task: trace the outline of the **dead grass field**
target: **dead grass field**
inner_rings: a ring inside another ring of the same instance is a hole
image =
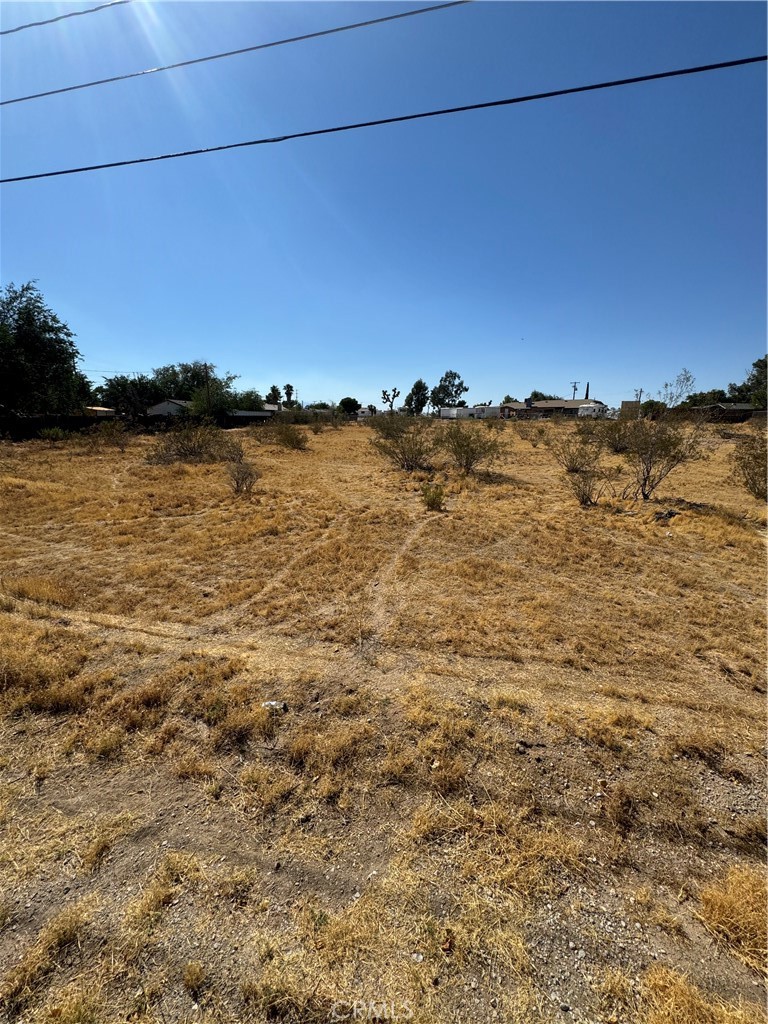
[[[251,497],[234,497],[222,465],[149,465],[149,439],[132,439],[124,453],[36,442],[0,445],[0,1019],[31,1024],[376,1020],[740,1024],[765,1020],[765,508],[729,480],[731,441],[710,430],[708,460],[672,473],[653,502],[579,508],[547,449],[502,430],[503,456],[490,473],[465,478],[438,465],[432,476],[392,471],[372,452],[368,427],[351,426],[310,436],[307,452],[285,450],[238,431],[261,476]],[[429,478],[445,486],[446,512],[426,512],[419,488]],[[285,700],[285,714],[261,705]]]

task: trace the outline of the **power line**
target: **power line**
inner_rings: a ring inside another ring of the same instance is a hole
[[[126,80],[207,62],[226,58],[361,28],[463,5],[474,0],[453,0],[449,2],[387,16],[291,37],[188,60],[135,72],[92,81],[76,85],[54,89],[1,101],[0,106],[8,105]]]
[[[753,57],[707,65],[675,70],[522,96],[373,120],[222,145],[154,156],[131,159],[0,179],[0,184],[25,181],[174,159],[191,156],[320,136],[477,110],[494,108],[545,99],[676,77],[767,61],[768,54]]]
[[[23,24],[14,28],[0,31],[0,36],[9,35],[30,28],[43,26],[73,17],[95,13],[102,10],[123,4],[132,2],[132,0],[111,0],[111,2],[81,11],[73,12],[62,15],[49,19],[41,21]]]

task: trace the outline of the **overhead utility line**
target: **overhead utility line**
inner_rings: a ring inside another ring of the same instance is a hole
[[[72,12],[49,19],[30,23],[23,24],[14,28],[0,31],[0,36],[12,34],[26,29],[43,26],[74,17],[95,13],[102,10],[123,4],[132,2],[132,0],[111,0],[111,2],[81,11]]]
[[[343,32],[464,5],[473,0],[453,0],[441,4],[327,29],[211,55],[182,61],[167,65],[115,76],[71,86],[54,89],[1,101],[0,106],[18,103],[140,77],[166,71],[222,59]]]
[[[465,112],[499,107],[568,95],[671,78],[761,62],[768,60],[768,54],[735,60],[651,74],[647,75],[509,98],[337,126],[300,132],[166,154],[85,166],[0,179],[0,184],[32,180],[147,163],[268,144],[274,144],[292,140],[326,135]]]

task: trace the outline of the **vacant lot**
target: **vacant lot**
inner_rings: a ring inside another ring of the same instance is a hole
[[[371,1020],[747,1024],[764,1019],[765,509],[728,479],[734,439],[711,428],[708,460],[672,473],[652,502],[580,509],[548,450],[506,428],[494,472],[465,478],[438,465],[430,478],[445,485],[446,511],[426,511],[419,486],[430,477],[391,470],[371,449],[369,428],[351,426],[310,436],[307,451],[287,450],[242,432],[246,455],[262,472],[251,496],[234,496],[223,465],[149,465],[149,439],[131,439],[125,451],[60,443],[3,444],[0,453],[0,1018],[66,1024]]]

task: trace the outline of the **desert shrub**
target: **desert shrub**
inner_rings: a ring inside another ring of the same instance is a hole
[[[260,471],[251,463],[246,461],[229,463],[228,470],[229,483],[235,495],[246,494],[251,494],[254,485],[261,475]]]
[[[148,462],[163,464],[178,462],[202,463],[207,462],[241,462],[244,457],[243,445],[234,438],[228,437],[224,431],[211,422],[184,422],[174,426],[161,436],[147,455]]]
[[[432,511],[442,511],[444,506],[444,489],[440,484],[424,483],[421,488],[422,499],[427,510]]]
[[[413,421],[405,416],[397,415],[389,415],[379,414],[368,418],[367,425],[380,437],[389,439],[402,437],[413,425]]]
[[[278,445],[292,450],[305,451],[308,445],[306,432],[300,429],[293,424],[283,419],[274,419],[270,423],[258,428],[257,438],[264,443]]]
[[[472,473],[483,461],[491,461],[499,456],[501,446],[498,438],[488,433],[484,433],[474,426],[468,426],[456,420],[444,430],[440,439],[440,444],[460,471],[464,473]]]
[[[589,507],[597,505],[599,499],[606,490],[610,488],[613,477],[612,473],[598,465],[567,474],[566,481],[582,507]]]
[[[324,428],[323,424],[318,420],[313,421],[310,427],[311,430],[314,435],[318,435],[323,432]]]
[[[595,436],[607,449],[615,454],[623,454],[628,450],[629,436],[633,421],[620,419],[616,420],[605,420],[593,421]]]
[[[678,466],[703,457],[701,423],[689,428],[666,417],[655,420],[647,419],[627,421],[626,434],[627,447],[623,455],[633,475],[633,483],[628,489],[628,495],[634,498],[640,496],[647,501],[662,481]]]
[[[429,421],[423,420],[402,418],[401,422],[407,425],[405,430],[390,437],[379,435],[371,439],[371,444],[378,453],[389,460],[396,467],[409,472],[429,469],[431,459],[439,448],[439,440]],[[397,420],[397,416],[388,419]]]
[[[125,423],[117,419],[107,419],[90,428],[87,435],[87,440],[90,447],[97,449],[101,447],[117,447],[121,452],[126,450],[128,435]]]
[[[595,506],[605,490],[611,488],[618,471],[605,468],[601,462],[602,446],[590,432],[584,433],[577,424],[576,432],[572,433],[549,434],[546,443],[556,461],[564,471],[565,481],[583,508]]]
[[[768,449],[766,445],[766,434],[764,430],[757,429],[744,436],[740,436],[732,455],[733,474],[736,480],[746,488],[756,499],[764,501],[768,500]]]
[[[599,460],[599,448],[595,445],[585,441],[578,431],[573,434],[553,434],[548,436],[546,443],[556,461],[567,474],[579,474],[593,470],[597,467]]]
[[[518,421],[516,424],[516,430],[521,439],[529,441],[534,448],[544,441],[547,433],[546,426],[541,423],[535,423],[528,421]]]
[[[52,445],[58,442],[62,442],[68,439],[70,435],[60,427],[56,426],[44,428],[38,432],[39,439],[48,441]]]

